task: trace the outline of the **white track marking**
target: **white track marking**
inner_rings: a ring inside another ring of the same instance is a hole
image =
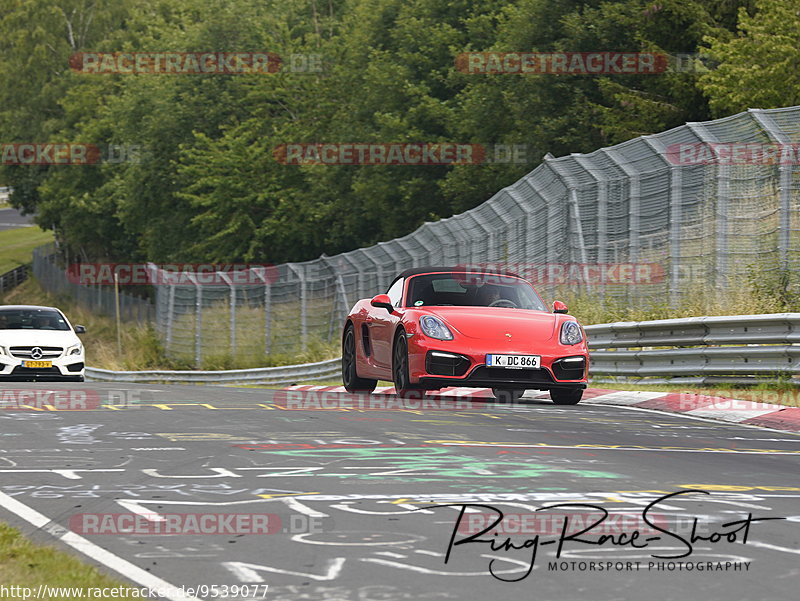
[[[329,559],[326,563],[325,573],[321,575],[282,569],[269,566],[239,562],[223,562],[222,565],[236,576],[240,582],[249,583],[259,583],[264,582],[263,577],[258,573],[262,571],[303,577],[319,581],[326,581],[335,580],[341,572],[347,558],[339,557]]]
[[[630,391],[619,391],[597,396],[586,400],[595,403],[607,403],[617,405],[631,405],[643,402],[657,398],[666,396],[670,393],[662,392]]]
[[[78,475],[78,472],[124,472],[126,469],[24,469],[21,468],[17,469],[4,469],[0,470],[0,473],[49,473],[56,474],[68,479],[82,479],[82,476]]]
[[[166,594],[162,596],[174,601],[202,601],[196,597],[188,596],[179,588],[100,547],[94,543],[52,522],[47,517],[4,493],[0,492],[0,506],[34,526],[47,532],[64,543],[140,586],[153,589],[163,589]]]
[[[739,422],[764,415],[777,412],[786,407],[784,406],[775,405],[764,408],[739,410],[733,409],[719,409],[701,408],[695,409],[685,412],[686,415],[714,418],[725,421],[735,422]]]
[[[768,549],[782,552],[800,555],[800,549],[793,549],[765,543],[747,540],[747,545],[750,546]]]

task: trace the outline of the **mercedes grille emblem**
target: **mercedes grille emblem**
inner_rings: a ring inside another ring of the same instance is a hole
[[[42,349],[38,347],[34,347],[31,351],[31,358],[37,360],[42,358],[43,354],[43,353]]]

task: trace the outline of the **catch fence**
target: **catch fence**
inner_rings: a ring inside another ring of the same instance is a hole
[[[393,277],[404,269],[428,265],[490,264],[516,271],[569,270],[576,266],[627,266],[635,274],[643,265],[648,277],[638,281],[617,277],[594,279],[578,268],[579,279],[548,276],[534,282],[544,298],[585,293],[601,303],[609,301],[631,305],[667,304],[674,308],[698,290],[719,296],[742,286],[748,275],[800,272],[800,229],[796,146],[800,141],[800,107],[767,110],[752,109],[724,119],[694,123],[592,152],[556,158],[548,155],[537,168],[472,210],[424,225],[406,236],[335,256],[277,266],[275,272],[249,284],[158,286],[155,292],[155,321],[168,353],[202,366],[214,358],[234,356],[239,363],[277,354],[292,355],[338,339],[344,314],[356,300],[384,291]]]

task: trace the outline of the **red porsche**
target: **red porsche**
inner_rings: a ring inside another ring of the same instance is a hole
[[[407,270],[397,276],[384,294],[358,301],[346,317],[342,339],[342,376],[345,389],[350,392],[371,392],[380,380],[393,381],[398,395],[407,396],[450,386],[491,388],[498,400],[517,400],[526,389],[547,390],[555,404],[570,405],[578,403],[586,386],[589,358],[584,330],[562,303],[556,300],[551,313],[529,282],[511,273],[481,272],[466,269],[429,267]]]

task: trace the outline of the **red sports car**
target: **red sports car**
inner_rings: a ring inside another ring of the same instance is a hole
[[[586,386],[589,358],[584,331],[562,302],[556,301],[551,314],[530,283],[511,273],[485,272],[463,269],[430,267],[407,270],[396,277],[385,294],[358,301],[347,316],[343,332],[342,371],[344,388],[351,392],[372,392],[379,380],[393,380],[398,394],[404,396],[451,386],[492,388],[499,400],[516,400],[527,389],[547,390],[555,404],[571,405],[578,403]]]

